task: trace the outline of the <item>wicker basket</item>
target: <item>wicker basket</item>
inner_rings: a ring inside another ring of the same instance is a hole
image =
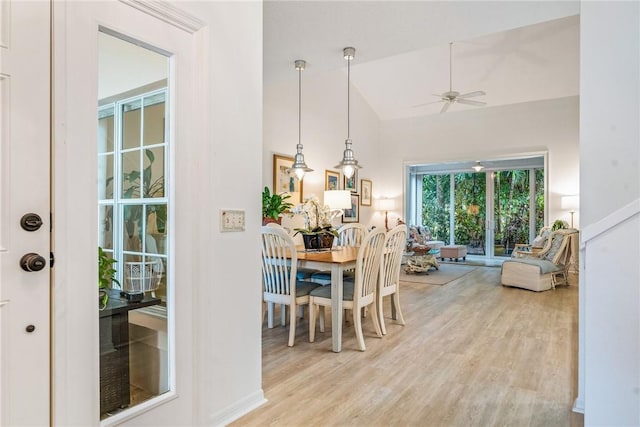
[[[160,260],[155,261],[139,262],[125,262],[125,277],[124,292],[131,294],[138,294],[156,290],[159,286],[163,271],[163,266]]]

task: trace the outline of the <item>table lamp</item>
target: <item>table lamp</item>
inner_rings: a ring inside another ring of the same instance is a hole
[[[395,206],[394,199],[388,198],[378,199],[378,209],[385,212],[385,227],[386,231],[389,231],[388,222],[388,211],[394,210]]]
[[[324,204],[328,206],[332,210],[336,210],[351,209],[351,192],[348,190],[328,190],[324,192]]]

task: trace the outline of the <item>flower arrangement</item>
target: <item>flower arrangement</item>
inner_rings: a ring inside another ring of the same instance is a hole
[[[296,233],[316,235],[323,234],[332,235],[338,238],[338,233],[330,222],[335,218],[340,215],[340,211],[332,210],[327,205],[321,204],[317,197],[310,197],[300,204],[295,206],[291,211],[294,214],[301,214],[304,216],[305,228],[295,228]]]

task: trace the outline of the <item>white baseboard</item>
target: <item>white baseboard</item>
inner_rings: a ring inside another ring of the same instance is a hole
[[[210,415],[208,425],[217,426],[224,426],[234,421],[267,402],[262,389],[261,389],[256,392],[229,406],[214,414]]]
[[[585,412],[584,403],[584,399],[580,397],[579,397],[575,399],[574,404],[572,410],[574,412],[584,414]]]

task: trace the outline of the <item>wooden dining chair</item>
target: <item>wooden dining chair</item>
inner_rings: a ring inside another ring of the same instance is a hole
[[[295,244],[292,238],[282,229],[274,227],[262,226],[261,233],[262,269],[263,279],[263,298],[267,305],[267,328],[273,328],[273,318],[274,304],[281,304],[285,310],[285,306],[289,306],[289,320],[290,326],[288,346],[294,346],[296,323],[296,307],[309,304],[309,293],[319,285],[311,282],[297,280],[297,256]],[[286,256],[290,255],[290,259]]]
[[[359,248],[356,260],[355,277],[351,280],[344,280],[343,285],[343,308],[351,310],[358,346],[361,351],[366,351],[362,328],[362,323],[360,313],[362,308],[373,304],[373,312],[377,314],[376,303],[376,289],[379,276],[380,265],[385,238],[385,233],[383,229],[375,229],[364,237]],[[331,286],[324,286],[312,290],[310,294],[309,327],[309,342],[315,342],[315,322],[317,309],[319,309],[320,325],[320,331],[324,333],[325,307],[332,307],[331,292]],[[377,315],[371,315],[377,336],[382,337]]]
[[[363,238],[367,235],[368,231],[367,227],[359,223],[349,223],[341,226],[337,231],[338,233],[338,237],[334,244],[334,247],[340,247],[349,246],[356,247],[360,246]],[[331,283],[331,271],[317,271],[311,275],[310,280],[325,286]],[[345,277],[353,277],[353,271],[345,271]]]
[[[405,325],[405,321],[400,307],[399,294],[399,281],[402,257],[404,248],[406,244],[407,229],[405,225],[400,225],[387,232],[385,242],[380,269],[377,292],[377,313],[382,333],[383,335],[387,334],[384,320],[383,299],[386,296],[391,296],[392,318],[398,321],[401,325]]]

